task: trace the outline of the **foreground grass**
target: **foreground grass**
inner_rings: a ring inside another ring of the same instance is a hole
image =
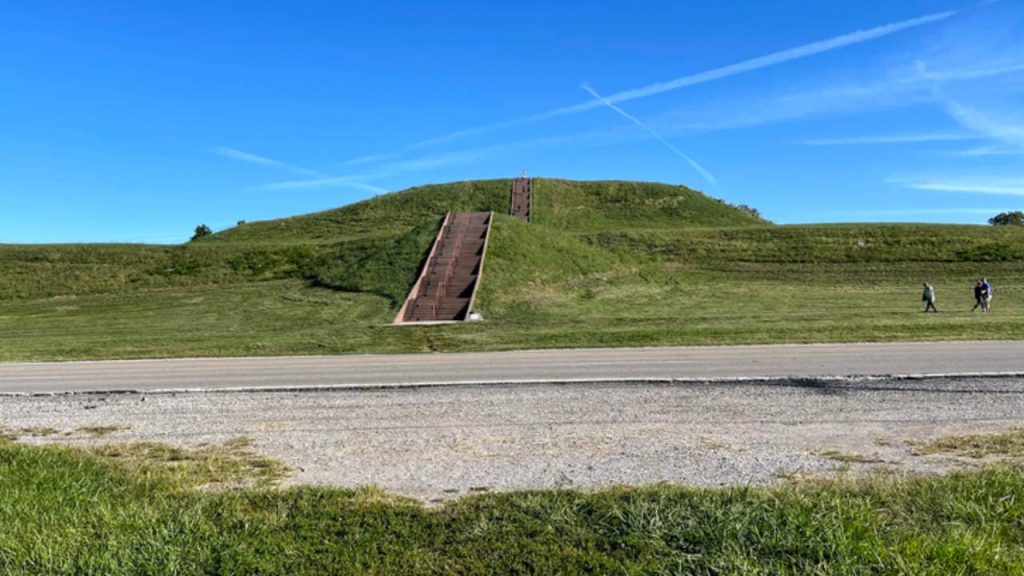
[[[789,574],[1016,574],[1024,571],[1024,478],[1019,471],[1004,468],[940,478],[801,485],[772,489],[701,490],[667,486],[583,492],[561,490],[475,496],[430,509],[371,489],[197,490],[198,479],[209,480],[210,466],[200,475],[160,473],[160,469],[110,464],[104,457],[65,448],[41,448],[0,441],[0,574],[565,574],[588,573]]]

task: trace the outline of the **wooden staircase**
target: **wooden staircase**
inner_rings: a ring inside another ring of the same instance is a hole
[[[513,180],[511,195],[510,215],[524,220],[530,223],[532,210],[532,180],[524,176]]]
[[[418,279],[395,319],[394,324],[441,322],[453,322],[467,319],[472,309],[483,266],[493,212],[475,212],[453,213],[449,212],[444,220]]]

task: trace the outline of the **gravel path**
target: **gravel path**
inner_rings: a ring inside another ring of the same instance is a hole
[[[498,385],[302,392],[221,392],[161,394],[98,394],[0,398],[0,428],[55,428],[60,434],[21,438],[25,442],[82,444],[152,440],[185,446],[221,442],[241,436],[252,439],[256,450],[295,469],[288,483],[351,486],[374,484],[387,490],[431,501],[478,491],[672,482],[698,486],[767,485],[792,475],[817,475],[884,468],[916,473],[943,472],[966,463],[945,456],[916,457],[907,442],[963,433],[1001,431],[1024,424],[1024,378],[993,377],[910,380],[821,380],[663,385],[635,384]],[[123,426],[128,428],[100,438],[73,432],[89,426]],[[877,462],[849,464],[853,456]]]

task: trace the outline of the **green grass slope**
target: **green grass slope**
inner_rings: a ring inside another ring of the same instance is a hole
[[[596,243],[622,253],[636,253],[688,262],[720,263],[727,262],[800,263],[841,263],[927,262],[964,263],[1011,262],[1024,260],[1024,228],[952,225],[906,224],[822,224],[809,225],[714,228],[680,227],[662,230],[639,230],[607,229],[591,236]]]
[[[1024,338],[1024,229],[1007,227],[915,225],[771,225],[744,211],[684,187],[660,184],[534,179],[534,223],[527,224],[506,216],[511,180],[503,179],[422,186],[329,211],[272,221],[247,223],[181,246],[85,245],[0,247],[0,361],[161,356],[475,350],[579,346],[616,346],[971,338]],[[439,327],[392,327],[388,325],[414,281],[443,215],[448,210],[495,211],[496,217],[477,305],[487,322]],[[993,314],[971,313],[971,285],[979,275],[987,275],[997,287]],[[940,315],[925,316],[917,312],[922,282],[936,285]]]
[[[448,211],[491,211],[504,212],[508,209],[510,180],[483,180],[421,186],[399,192],[381,195],[361,202],[339,208],[311,214],[261,222],[247,223],[201,239],[199,243],[318,243],[333,244],[346,241],[393,237],[430,222],[436,222]]]
[[[697,227],[738,227],[765,224],[762,220],[732,206],[686,187],[655,183],[620,181],[577,181],[542,179],[534,179],[533,219],[536,224],[577,232],[613,231],[660,228],[673,229]]]

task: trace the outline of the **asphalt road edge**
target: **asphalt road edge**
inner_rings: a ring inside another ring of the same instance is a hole
[[[662,385],[731,384],[745,384],[758,383],[782,385],[805,385],[813,382],[858,383],[862,382],[932,380],[970,378],[977,379],[1000,378],[1024,378],[1024,372],[960,372],[954,373],[907,373],[840,375],[808,375],[716,377],[648,378],[567,378],[431,381],[415,382],[248,386],[198,387],[178,387],[149,389],[137,388],[121,388],[62,391],[0,391],[0,397],[39,397],[113,395],[165,395],[188,394],[259,393],[347,392],[473,387],[544,386],[591,384]]]

